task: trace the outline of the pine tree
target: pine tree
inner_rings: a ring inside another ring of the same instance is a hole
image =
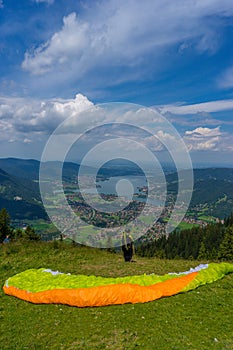
[[[25,239],[28,240],[39,241],[40,239],[40,237],[31,226],[27,226],[24,233],[25,233]]]
[[[207,254],[205,245],[204,241],[202,241],[200,247],[197,259],[200,260],[205,259],[207,258]]]
[[[233,258],[233,226],[226,228],[226,230],[225,235],[221,244],[220,243],[218,258],[224,260],[232,260]]]
[[[231,215],[226,218],[225,217],[224,224],[226,226],[232,226],[233,224],[233,213],[231,213]]]
[[[5,208],[2,208],[0,212],[0,243],[3,242],[4,238],[9,235],[10,235],[12,231],[10,225],[11,221],[10,216]]]

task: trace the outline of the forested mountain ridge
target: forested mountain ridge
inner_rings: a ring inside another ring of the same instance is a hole
[[[0,176],[0,202],[2,208],[7,204],[11,215],[19,217],[18,208],[23,205],[14,199],[19,196],[29,205],[39,205],[41,211],[41,203],[39,189],[39,175],[40,163],[38,160],[28,159],[6,158],[0,160],[0,167],[2,170]],[[202,169],[194,169],[194,186],[190,205],[190,209],[196,211],[200,210],[206,215],[212,215],[222,219],[231,214],[233,207],[233,168],[204,168]],[[112,176],[138,176],[142,175],[142,171],[130,163],[118,163],[108,164],[100,169],[97,174],[107,179]],[[65,162],[63,166],[63,178],[64,182],[71,182],[78,177],[79,164],[69,162]],[[166,173],[168,193],[177,193],[178,184],[177,173]],[[59,162],[46,162],[45,168],[51,178],[56,173],[62,164]],[[94,168],[87,168],[90,173]],[[15,212],[10,207],[17,209]],[[32,210],[35,212],[36,207]],[[19,212],[22,213],[21,209]]]
[[[177,229],[168,235],[161,235],[152,241],[144,240],[140,238],[137,243],[137,254],[143,256],[151,257],[155,256],[160,258],[173,259],[196,259],[201,260],[206,259],[233,260],[233,214],[232,214],[224,220],[224,223],[213,223],[203,227],[194,227],[188,230],[181,230]]]
[[[38,184],[30,180],[11,175],[5,171],[0,168],[0,194],[5,196],[4,197],[8,199],[13,199],[17,196],[29,201],[38,201],[40,200],[40,196],[38,188]]]
[[[32,159],[28,159],[10,158],[0,158],[0,168],[2,169],[9,174],[15,176],[22,178],[34,180],[38,180],[39,178],[39,172],[40,162],[36,160]]]
[[[15,176],[22,178],[29,179],[33,181],[38,181],[39,179],[40,165],[40,161],[32,159],[5,158],[0,158],[0,168],[9,174]],[[43,164],[43,174],[47,173],[49,177],[56,176],[58,171],[60,174],[60,170],[61,166],[63,170],[63,180],[68,182],[73,180],[77,176],[80,165],[76,163],[70,162],[65,162],[63,163],[59,161],[48,161]],[[91,173],[92,168],[84,167]]]
[[[6,208],[10,215],[13,219],[36,218],[46,218],[47,216],[43,207],[41,201],[38,184],[28,179],[20,178],[11,175],[4,171],[5,170],[0,169],[0,204],[1,208]]]
[[[230,215],[233,210],[233,168],[207,168],[203,169],[193,169],[194,179],[192,197],[190,205],[190,209],[196,208],[205,209],[207,215],[212,215],[223,219],[227,216]],[[177,187],[178,182],[176,173],[172,173],[167,176],[168,187],[168,191],[172,193],[177,193]],[[182,173],[181,176],[182,179]]]

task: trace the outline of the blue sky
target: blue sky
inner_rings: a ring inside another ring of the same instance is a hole
[[[153,107],[172,123],[186,143],[194,164],[205,165],[225,165],[232,166],[233,162],[233,14],[233,0],[151,0],[140,1],[136,0],[81,1],[75,0],[0,0],[0,157],[40,158],[45,142],[56,127],[65,119],[89,105],[108,102],[128,102]]]

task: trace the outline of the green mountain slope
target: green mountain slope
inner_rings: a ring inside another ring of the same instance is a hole
[[[39,190],[38,185],[32,181],[19,178],[15,177],[0,169],[0,208],[6,208],[10,215],[12,219],[23,219],[28,218],[32,219],[41,218],[46,218],[46,214],[41,202]]]
[[[36,160],[32,159],[28,159],[8,158],[0,158],[0,168],[2,169],[6,172],[11,175],[33,180],[38,180],[39,176],[39,172],[40,162]]]
[[[224,218],[229,215],[230,215],[233,210],[233,168],[208,168],[204,169],[194,169],[194,183],[192,197],[190,205],[190,208],[201,207],[199,208],[208,207],[206,214],[215,216],[220,218]],[[177,174],[169,174],[167,180],[168,178],[168,188],[169,192],[176,193],[177,189]],[[182,179],[182,172],[181,177]]]
[[[39,181],[40,162],[36,160],[32,159],[7,158],[6,158],[0,158],[0,168],[9,174],[15,176],[22,178]],[[63,181],[71,181],[77,176],[79,168],[79,164],[71,162],[65,162],[63,165]],[[60,161],[49,161],[44,164],[43,168],[48,177],[50,178],[57,175],[57,173],[60,173],[60,168],[62,165]],[[84,167],[88,173],[93,173],[93,168],[89,167]]]

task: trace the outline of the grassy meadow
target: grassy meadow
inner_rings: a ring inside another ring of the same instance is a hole
[[[190,349],[203,350],[208,349],[224,350],[233,349],[233,300],[232,295],[233,273],[216,282],[189,292],[143,304],[131,304],[90,308],[79,308],[62,305],[35,305],[4,294],[1,287],[0,296],[0,346],[2,350],[11,349],[62,349],[66,350],[77,349],[105,349],[128,350],[132,349],[185,350]],[[154,258],[142,258],[134,256],[135,263],[124,263],[122,255],[85,247],[76,247],[61,242],[41,243],[11,243],[0,247],[0,278],[2,287],[7,278],[27,269],[44,267],[67,273],[108,276],[120,276],[150,273],[160,274],[183,271],[196,266],[202,262],[183,260],[161,260]]]

